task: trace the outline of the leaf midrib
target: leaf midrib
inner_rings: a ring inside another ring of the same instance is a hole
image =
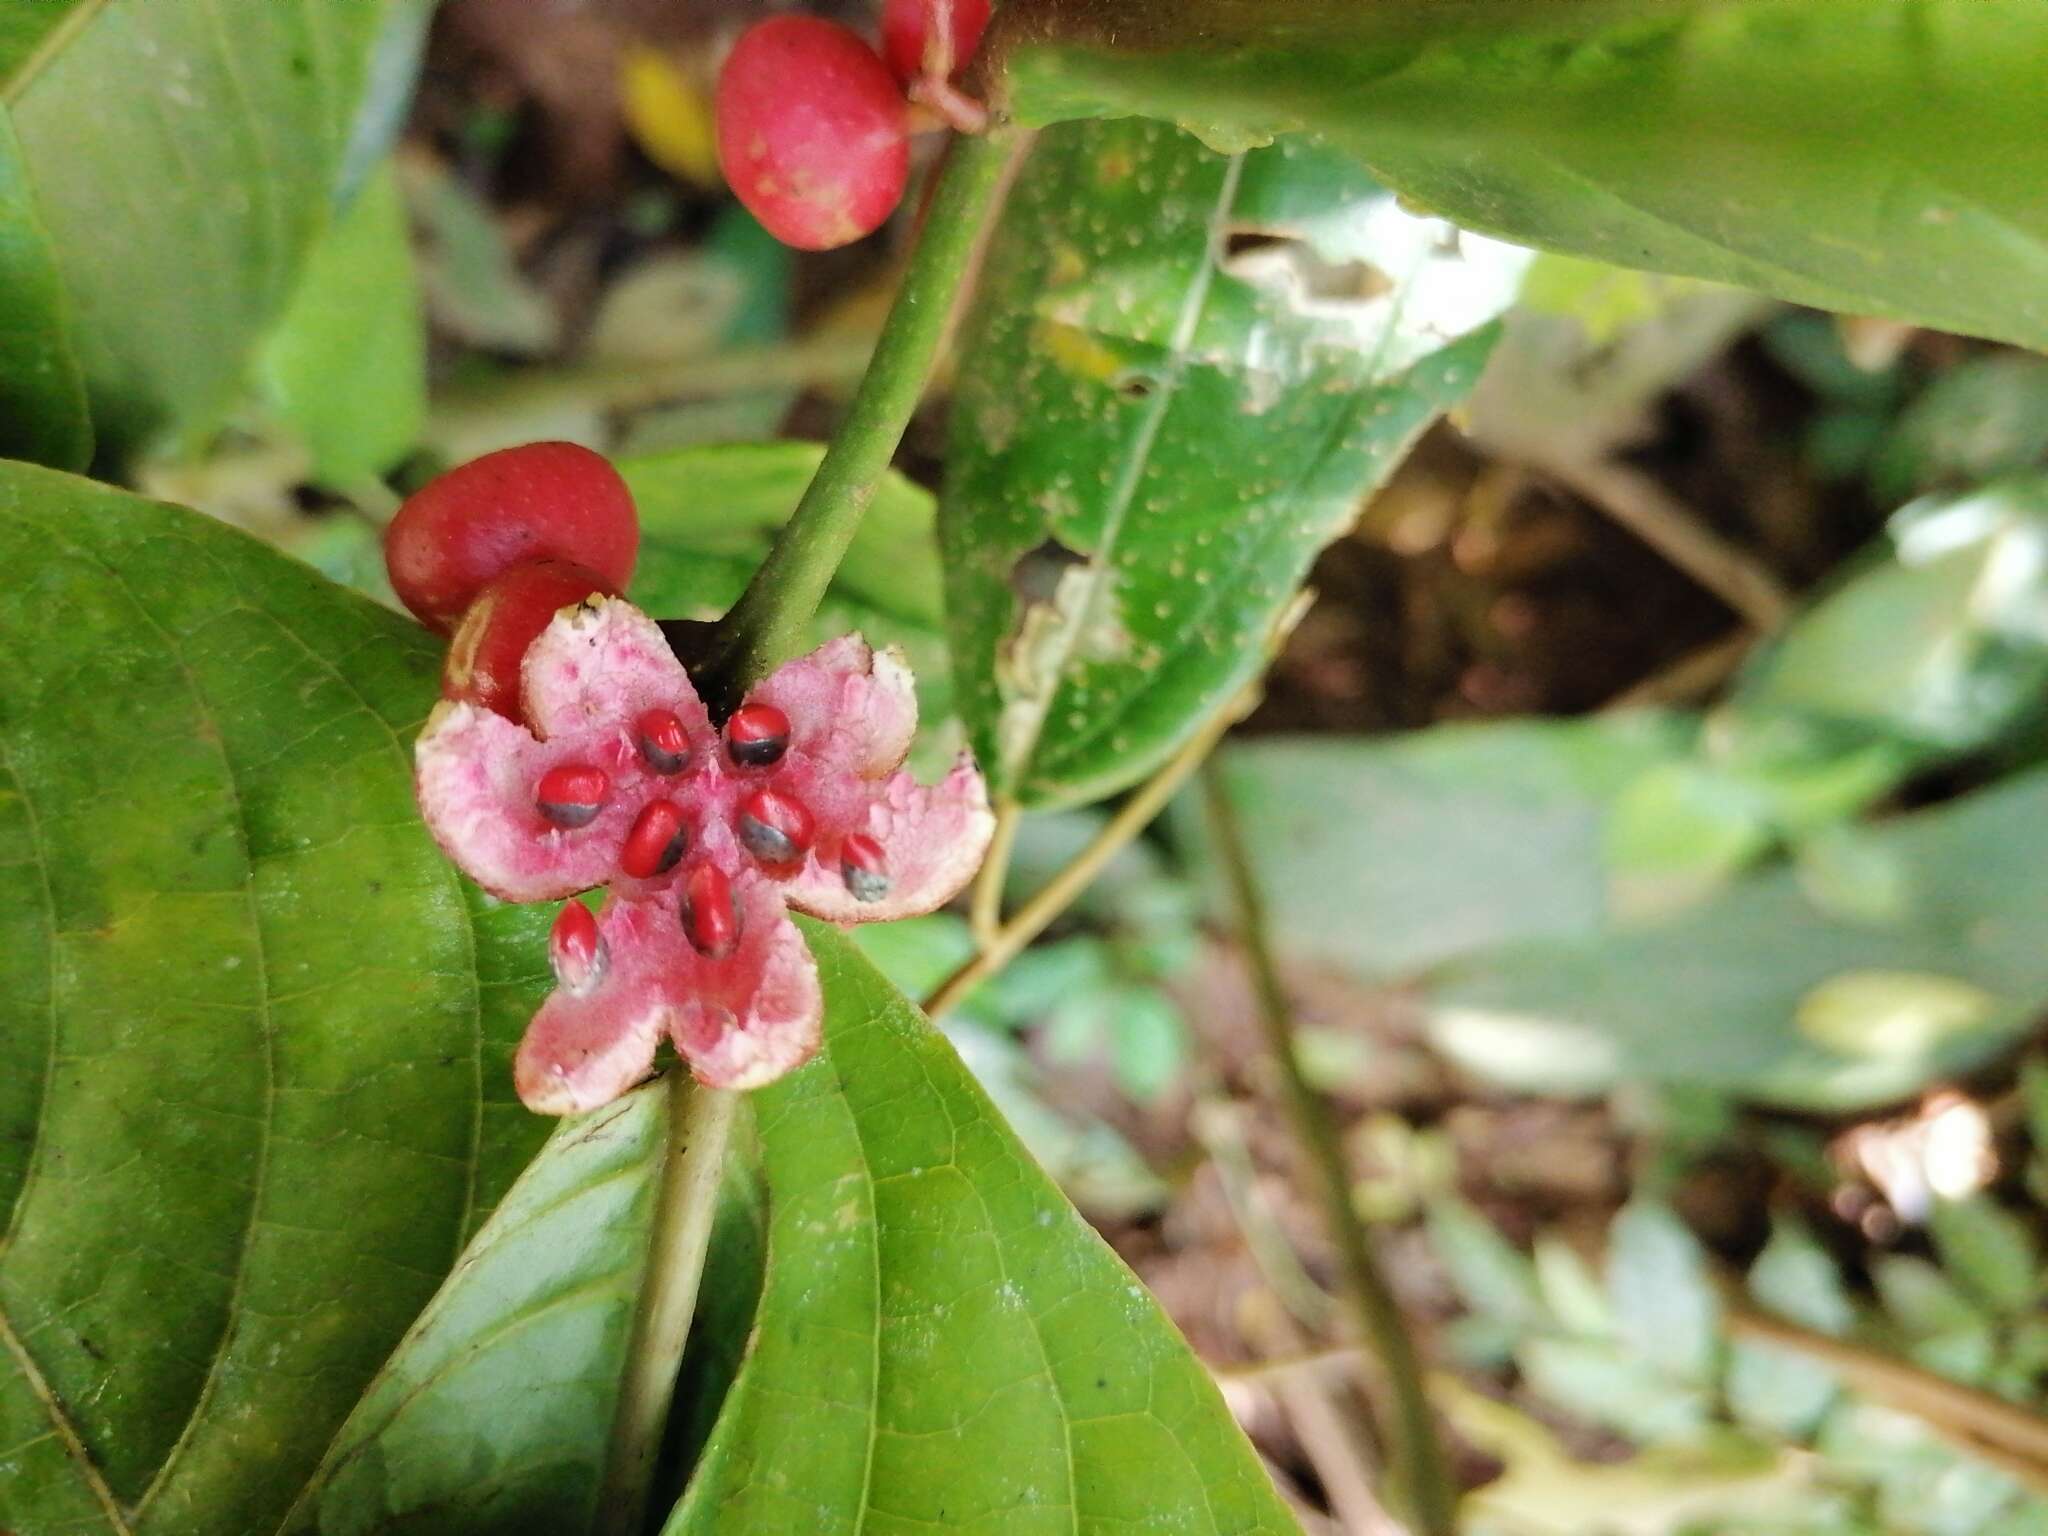
[[[1093,632],[1104,593],[1115,585],[1115,557],[1120,537],[1160,432],[1186,377],[1189,351],[1217,272],[1217,243],[1220,226],[1235,203],[1245,157],[1241,153],[1228,159],[1213,209],[1205,222],[1206,236],[1198,265],[1166,345],[1172,372],[1154,391],[1129,446],[1090,559],[1097,572],[1073,620],[1058,632],[1051,660],[1051,680],[1035,718],[1028,745],[1003,752],[999,735],[998,750],[1013,791],[1034,772],[1045,728],[1061,691],[1067,686],[1070,663],[1082,636]]]

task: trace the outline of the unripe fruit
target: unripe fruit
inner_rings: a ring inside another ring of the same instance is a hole
[[[882,846],[875,839],[865,834],[851,834],[841,844],[841,871],[844,882],[855,899],[864,903],[878,902],[888,894],[891,883]]]
[[[765,864],[778,865],[793,863],[805,856],[815,839],[815,823],[809,810],[796,797],[765,787],[748,796],[739,807],[738,835],[745,848]]]
[[[638,548],[638,522],[627,486],[605,458],[573,443],[541,442],[492,452],[446,472],[406,499],[385,532],[387,570],[395,593],[427,626],[452,632],[483,589],[518,565],[555,559],[580,564],[600,576],[606,592],[622,592],[630,580]]]
[[[679,717],[667,710],[650,709],[640,713],[635,722],[635,734],[642,758],[653,771],[664,776],[677,774],[688,764],[691,753],[686,731]]]
[[[548,952],[551,967],[560,986],[579,996],[593,990],[602,980],[608,965],[608,954],[594,917],[582,902],[572,899],[565,903],[551,929]]]
[[[634,878],[647,879],[666,873],[679,863],[687,850],[689,841],[688,828],[680,808],[670,800],[655,800],[643,808],[629,832],[620,856],[620,867],[624,873]]]
[[[541,814],[558,828],[572,831],[590,825],[609,798],[609,777],[602,769],[584,765],[563,765],[550,770],[541,777],[535,792],[536,805]]]
[[[787,716],[777,706],[754,704],[741,707],[726,721],[725,736],[728,754],[736,764],[751,767],[765,767],[779,761],[787,750],[790,726]]]
[[[613,590],[599,573],[564,562],[539,562],[516,567],[488,585],[469,609],[453,639],[443,667],[442,693],[445,698],[468,701],[515,720],[521,719],[521,666],[526,652],[560,610],[575,605],[596,594],[612,595]]]
[[[731,954],[739,941],[740,919],[732,899],[730,884],[725,874],[711,863],[699,863],[686,875],[680,909],[680,919],[687,939],[698,952],[711,959],[721,959]]]
[[[897,79],[906,85],[922,76],[942,80],[951,79],[972,56],[990,17],[990,0],[885,0],[882,19],[883,51],[887,64]]]
[[[798,249],[825,250],[848,244],[878,229],[900,202],[909,173],[907,103],[889,69],[866,42],[843,26],[810,16],[780,16],[757,23],[739,38],[719,77],[715,107],[720,163],[726,179],[740,200],[775,238]]]

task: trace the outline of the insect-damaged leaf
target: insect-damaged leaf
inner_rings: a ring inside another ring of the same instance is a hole
[[[1510,299],[1526,255],[1405,211],[1340,156],[1291,140],[1241,156],[1222,156],[1157,123],[1073,124],[1047,133],[1021,178],[991,251],[958,395],[941,525],[951,641],[964,718],[995,788],[1033,805],[1099,798],[1145,775],[1255,672],[1315,553],[1350,522],[1364,496],[1422,427],[1470,386],[1493,337],[1486,325]]]

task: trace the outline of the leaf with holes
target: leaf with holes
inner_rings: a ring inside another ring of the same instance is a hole
[[[2048,96],[2048,9],[1998,0],[1868,0],[1830,6],[1789,0],[1469,0],[1453,5],[1436,0],[1136,0],[1108,9],[1090,0],[1008,0],[983,45],[997,104],[1029,122],[1136,112],[1181,123],[1219,143],[1259,142],[1275,132],[1316,132],[1353,154],[1416,205],[1498,237],[1633,266],[1721,280],[1841,312],[1883,314],[2042,348],[2048,339]]]
[[[68,300],[71,339],[82,368],[102,451],[123,455],[162,431],[201,428],[216,423],[240,385],[254,345],[285,309],[305,258],[378,137],[389,133],[423,8],[416,0],[337,4],[330,0],[73,0],[13,8],[36,13],[36,23],[0,26],[0,104],[11,114],[42,225]],[[1,177],[0,224],[21,222],[26,190]],[[21,298],[11,285],[3,302],[11,314]],[[0,378],[18,377],[21,365],[9,358]]]
[[[1144,776],[1255,675],[1314,555],[1354,519],[1363,497],[1426,424],[1470,387],[1494,335],[1487,324],[1511,298],[1526,256],[1405,211],[1339,156],[1292,141],[1240,156],[1223,156],[1155,123],[1073,125],[1046,133],[1019,181],[990,251],[956,400],[940,530],[957,688],[978,756],[998,791],[1034,805],[1100,798]]]
[[[545,908],[500,908],[463,885],[431,844],[412,804],[409,735],[433,699],[439,656],[430,636],[212,520],[48,471],[0,465],[0,770],[0,864],[0,991],[10,1010],[0,1049],[0,1521],[15,1530],[254,1531],[271,1529],[367,1382],[547,1128],[514,1100],[508,1057],[545,987]]]

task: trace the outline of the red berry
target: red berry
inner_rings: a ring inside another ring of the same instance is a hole
[[[572,899],[564,904],[551,930],[548,947],[550,964],[560,985],[573,994],[588,993],[602,980],[608,964],[608,954],[594,917],[582,902]]]
[[[809,810],[795,797],[770,788],[763,788],[750,795],[739,807],[738,835],[743,845],[758,859],[767,864],[788,864],[802,858],[814,841],[815,825]]]
[[[541,777],[535,792],[537,808],[546,819],[566,831],[582,828],[595,819],[609,797],[609,779],[602,769],[584,765],[563,765],[549,770]]]
[[[904,85],[923,76],[943,80],[952,78],[971,57],[990,18],[990,0],[885,0],[882,19],[883,53],[892,72]]]
[[[878,841],[864,834],[851,834],[841,844],[841,873],[845,884],[856,900],[866,903],[878,902],[888,894],[891,883],[883,850]]]
[[[673,712],[650,708],[639,715],[635,723],[637,742],[643,759],[653,771],[666,776],[678,773],[688,764],[691,754],[687,733],[680,719]]]
[[[487,454],[440,475],[406,500],[385,532],[387,570],[397,596],[422,622],[445,633],[454,630],[480,591],[516,566],[541,559],[571,561],[599,574],[607,592],[621,592],[631,578],[638,545],[637,518],[627,486],[605,458],[573,443],[544,441]]]
[[[681,811],[671,800],[655,800],[642,809],[629,832],[621,853],[620,866],[624,873],[637,879],[646,879],[669,872],[679,863],[687,850],[689,840],[688,829]]]
[[[782,16],[759,22],[742,35],[724,65],[717,87],[715,109],[721,168],[736,195],[774,237],[799,249],[824,250],[848,244],[878,229],[902,199],[908,173],[907,103],[888,67],[858,34],[814,16]]]
[[[780,760],[787,750],[790,728],[787,716],[777,707],[764,704],[744,705],[728,719],[725,729],[727,752],[736,764],[752,767],[768,766]]]
[[[726,875],[714,865],[700,862],[685,878],[680,915],[685,934],[692,946],[708,958],[721,959],[730,954],[739,942],[740,922]]]
[[[442,692],[445,698],[469,701],[518,721],[521,717],[521,665],[528,649],[558,612],[597,594],[610,595],[614,589],[596,572],[564,562],[539,562],[516,567],[487,586],[468,610],[454,636],[443,667]]]

